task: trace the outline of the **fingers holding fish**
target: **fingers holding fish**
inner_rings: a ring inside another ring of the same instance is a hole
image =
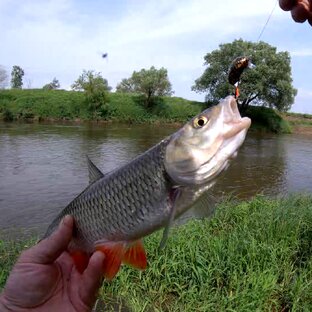
[[[81,299],[88,307],[92,307],[94,302],[96,298],[97,291],[102,283],[103,275],[103,263],[106,256],[101,252],[97,251],[92,255],[90,259],[87,267],[83,273],[81,279],[82,277],[82,283],[80,283],[81,286],[79,290],[79,294]]]
[[[51,234],[51,236],[41,240],[38,244],[24,252],[22,258],[21,256],[21,261],[28,262],[33,262],[37,263],[46,264],[53,263],[62,253],[66,249],[72,238],[73,225],[74,221],[72,216],[65,216],[54,233]]]

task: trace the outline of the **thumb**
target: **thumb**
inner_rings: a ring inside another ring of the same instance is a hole
[[[66,215],[60,223],[58,228],[48,237],[39,242],[38,244],[27,250],[23,253],[20,259],[20,262],[28,262],[42,264],[46,264],[53,263],[67,248],[72,236],[74,221],[72,216]]]

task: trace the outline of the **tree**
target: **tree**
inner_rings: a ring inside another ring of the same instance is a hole
[[[0,67],[0,89],[5,88],[7,84],[7,80],[8,76],[6,71],[1,65]]]
[[[112,89],[108,84],[108,81],[101,76],[101,73],[98,73],[92,70],[87,71],[83,69],[83,72],[71,87],[76,91],[83,91],[85,94],[87,103],[89,104],[89,110],[95,114],[101,109],[106,102],[107,98],[106,93]]]
[[[83,91],[90,94],[94,93],[99,90],[104,91],[110,91],[111,87],[108,85],[108,81],[102,77],[100,72],[96,72],[92,70],[83,70],[83,72],[71,87],[72,87],[73,90],[78,91]]]
[[[290,60],[290,56],[288,52],[277,52],[276,48],[264,42],[253,43],[241,40],[236,40],[231,43],[221,44],[218,49],[206,54],[204,58],[207,67],[201,77],[196,80],[192,90],[199,92],[207,92],[206,97],[206,101],[211,101],[215,102],[233,92],[233,86],[228,83],[228,75],[231,64],[236,57],[243,56],[248,56],[255,66],[253,69],[247,70],[241,75],[240,94],[238,101],[241,110],[244,111],[250,103],[257,105],[266,106],[283,111],[287,111],[293,103],[297,90],[293,88],[292,83]]]
[[[24,72],[22,68],[20,66],[14,65],[12,69],[11,76],[11,87],[14,88],[21,89],[23,84],[23,80]]]
[[[54,77],[54,79],[52,80],[53,81],[43,86],[43,89],[48,90],[55,90],[60,88],[60,84],[58,80]]]
[[[136,93],[143,94],[146,98],[147,105],[150,105],[153,97],[158,96],[170,96],[174,93],[172,90],[172,86],[168,78],[168,74],[166,69],[162,67],[158,71],[153,65],[149,70],[143,69],[138,72],[134,71],[131,77],[127,79],[123,79],[117,86],[116,89],[117,92]]]

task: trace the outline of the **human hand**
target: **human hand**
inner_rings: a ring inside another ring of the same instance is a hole
[[[102,279],[102,265],[104,258],[104,254],[100,252],[95,252],[90,259],[88,266],[82,274],[77,271],[72,259],[66,249],[72,237],[73,225],[73,218],[67,215],[60,224],[59,228],[49,237],[41,241],[33,247],[23,252],[17,261],[11,272],[4,289],[0,297],[0,312],[9,311],[60,311],[68,312],[73,311],[78,312],[91,311]]]
[[[297,22],[302,23],[306,21],[307,19],[310,24],[312,27],[312,0],[279,0],[279,4],[281,8],[282,9],[286,11],[291,11],[292,18]]]

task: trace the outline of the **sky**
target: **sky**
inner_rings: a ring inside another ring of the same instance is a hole
[[[298,24],[293,21],[289,12],[282,11],[274,0],[226,0],[220,1],[202,0],[46,0],[0,0],[0,64],[10,73],[13,65],[20,65],[25,71],[24,88],[39,88],[57,78],[63,89],[70,89],[71,85],[85,69],[100,72],[113,88],[124,78],[130,77],[133,71],[153,66],[166,68],[176,96],[192,100],[204,101],[205,94],[191,91],[191,87],[205,69],[203,57],[208,53],[218,48],[219,44],[231,42],[236,39],[241,39],[256,42],[273,8],[273,13],[260,39],[276,47],[278,51],[289,51],[291,58],[293,85],[298,91],[291,111],[312,114],[312,28],[308,23]],[[106,60],[101,57],[101,53],[108,53]]]

